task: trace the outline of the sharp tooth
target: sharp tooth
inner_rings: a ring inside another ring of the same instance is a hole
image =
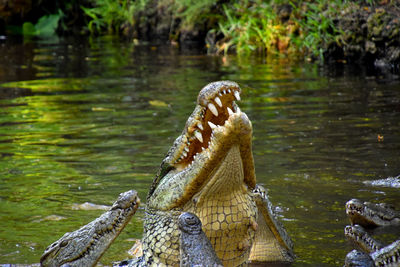
[[[231,93],[231,89],[228,89],[228,93]]]
[[[203,126],[202,125],[200,121],[197,125],[197,126],[200,130],[204,130]]]
[[[195,131],[195,133],[194,133],[196,138],[202,143],[203,142],[203,138],[201,133],[199,131]]]
[[[189,147],[185,147],[184,150],[187,152],[189,152]]]
[[[237,101],[240,101],[241,100],[240,95],[238,91],[236,91],[235,90],[234,95]]]
[[[211,129],[213,129],[217,127],[217,126],[210,121],[208,121],[208,123]]]
[[[182,152],[183,157],[187,157],[187,152],[185,151]]]
[[[239,107],[237,105],[236,109],[236,113],[241,113],[241,111]]]
[[[222,103],[219,97],[218,96],[214,98],[216,99],[214,99],[216,103],[217,103],[219,107],[222,107]]]
[[[214,104],[210,103],[209,102],[208,107],[212,113],[216,116],[218,116],[218,112],[217,109]]]
[[[206,150],[204,149],[206,148],[202,147],[202,151]]]
[[[227,107],[227,109],[229,116],[233,114],[233,110],[232,112],[231,108]]]
[[[226,90],[223,90],[223,94],[226,94],[227,93]]]

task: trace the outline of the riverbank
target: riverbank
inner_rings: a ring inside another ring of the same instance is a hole
[[[1,21],[0,30],[4,35],[18,33],[29,36],[43,35],[55,33],[63,35],[85,35],[118,34],[136,42],[147,41],[169,42],[174,45],[198,45],[211,54],[235,53],[242,54],[256,53],[263,56],[272,54],[327,62],[352,63],[360,63],[387,69],[397,72],[400,61],[400,5],[395,1],[363,1],[351,2],[322,0],[317,3],[304,1],[290,1],[234,0],[226,1],[210,0],[204,1],[182,0],[146,0],[136,1],[124,0],[118,1],[108,0],[81,2],[77,0],[72,0],[59,4],[43,0],[40,5],[34,6],[31,1],[19,1],[19,7],[10,0],[5,0],[0,8]]]

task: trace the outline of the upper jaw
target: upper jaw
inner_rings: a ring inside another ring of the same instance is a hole
[[[252,125],[246,114],[239,109],[233,100],[239,99],[240,87],[234,82],[223,81],[210,84],[203,88],[199,94],[197,106],[187,122],[182,134],[175,142],[162,164],[157,184],[150,192],[149,205],[158,209],[170,209],[185,204],[205,183],[214,169],[219,166],[226,154],[232,146],[238,145],[243,164],[244,181],[250,189],[255,187],[255,178],[254,165],[251,148],[252,130]],[[218,117],[210,106],[210,102],[217,109]],[[198,135],[200,131],[201,136],[199,141]],[[222,106],[216,103],[221,102]],[[216,97],[220,99],[215,101]]]
[[[233,113],[240,112],[240,108],[236,105],[235,100],[240,100],[240,96],[241,90],[237,83],[229,81],[221,81],[208,84],[200,91],[197,100],[197,106],[187,121],[184,129],[181,135],[176,141],[168,156],[164,161],[180,171],[188,166],[194,159],[197,154],[201,153],[204,149],[208,148],[212,133],[215,126],[223,125]]]
[[[363,202],[357,199],[352,199],[346,203],[346,212],[353,224],[354,223],[361,223],[361,221],[371,226],[375,225],[379,225],[387,223],[394,219],[395,215],[390,209],[381,207],[379,204],[374,204],[367,202]]]

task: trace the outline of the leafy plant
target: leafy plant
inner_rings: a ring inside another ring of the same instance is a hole
[[[325,1],[321,1],[320,3],[304,2],[301,8],[306,11],[301,14],[301,17],[296,19],[297,23],[299,24],[302,31],[298,44],[300,49],[304,48],[323,60],[323,51],[331,42],[335,42],[340,32],[334,25],[333,19],[341,9],[341,5],[340,1],[333,2]],[[297,9],[296,11],[299,13],[302,11]]]
[[[84,12],[90,19],[88,26],[89,31],[93,33],[99,33],[105,30],[109,33],[118,33],[121,25],[128,22],[132,27],[134,23],[134,19],[135,5],[129,0],[100,0],[96,1],[92,1],[92,7],[87,7],[81,6],[81,8]]]
[[[36,24],[34,24],[30,22],[25,22],[22,27],[22,33],[27,36],[32,35],[48,36],[55,35],[60,19],[64,16],[63,12],[59,9],[57,14],[46,15],[40,18]]]
[[[251,1],[245,0],[232,4],[234,5],[225,4],[223,7],[225,18],[220,21],[219,28],[227,40],[224,45],[224,51],[226,52],[231,46],[236,48],[237,53],[248,53],[253,51],[272,52],[277,39],[281,33],[279,26],[276,22],[276,16],[271,5],[263,1],[259,0]]]

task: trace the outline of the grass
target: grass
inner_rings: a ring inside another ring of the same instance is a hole
[[[90,0],[91,7],[81,7],[89,19],[87,26],[91,33],[119,33],[122,25],[127,24],[135,28],[135,21],[144,20],[149,18],[138,17],[141,11],[156,3],[158,8],[167,6],[170,13],[177,22],[175,29],[175,37],[183,30],[191,30],[200,26],[219,36],[215,45],[217,53],[226,53],[234,51],[240,54],[254,53],[269,54],[307,54],[323,60],[323,53],[330,43],[337,41],[341,33],[335,26],[334,19],[345,6],[347,2],[343,0],[332,0],[308,1],[304,0],[294,1],[272,0],[207,0],[202,1],[192,0],[163,0],[156,2],[149,0]],[[283,5],[291,9],[289,18],[283,21],[279,14],[279,10]],[[371,0],[365,0],[367,4],[373,4]]]
[[[133,26],[134,22],[134,16],[135,8],[140,1],[135,1],[135,2],[128,0],[96,0],[98,1],[91,0],[91,7],[80,6],[81,8],[85,14],[85,15],[89,17],[89,21],[87,25],[88,28],[91,33],[100,33],[105,31],[108,33],[119,33],[122,26],[126,24]]]

